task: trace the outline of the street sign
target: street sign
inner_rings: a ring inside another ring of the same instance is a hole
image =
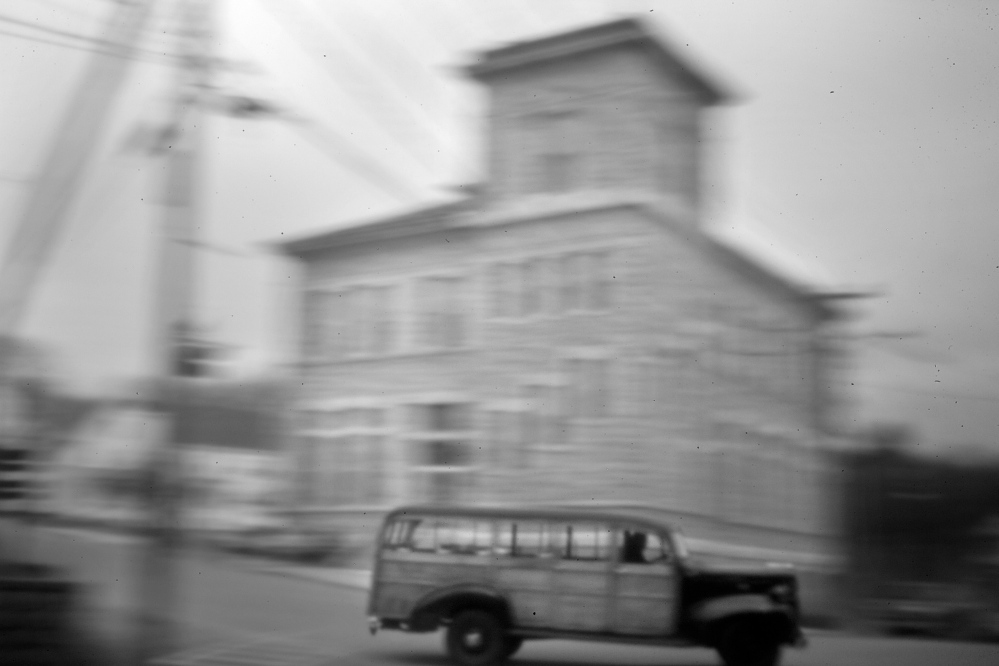
[[[0,501],[6,501],[22,499],[26,497],[29,491],[30,479],[30,460],[28,450],[23,448],[0,447]]]

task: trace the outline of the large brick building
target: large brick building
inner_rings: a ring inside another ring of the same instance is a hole
[[[699,226],[700,113],[725,99],[725,92],[687,65],[638,21],[624,20],[485,52],[467,71],[491,91],[488,180],[466,200],[318,234],[281,245],[304,266],[303,350],[298,443],[301,502],[318,509],[370,511],[405,501],[610,500],[651,502],[672,508],[691,534],[817,555],[831,552],[834,527],[823,419],[823,329],[833,316],[824,301],[714,240]]]

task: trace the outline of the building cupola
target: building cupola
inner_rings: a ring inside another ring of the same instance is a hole
[[[624,19],[553,36],[514,44],[482,53],[466,71],[489,88],[491,99],[490,127],[488,143],[488,198],[498,202],[528,196],[582,191],[619,190],[668,197],[690,210],[697,209],[700,166],[700,114],[705,107],[726,101],[727,94],[684,62],[640,20]]]

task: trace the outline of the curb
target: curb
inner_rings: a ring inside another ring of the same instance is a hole
[[[337,570],[303,570],[287,567],[270,567],[263,570],[268,573],[318,582],[330,585],[366,592],[371,589],[371,572],[366,570],[341,569]]]
[[[271,563],[258,561],[245,563],[258,572],[275,575],[312,581],[334,586],[366,592],[371,589],[371,571],[366,569],[317,568],[297,566],[277,565]]]

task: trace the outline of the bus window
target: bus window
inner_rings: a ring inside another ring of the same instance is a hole
[[[547,551],[554,557],[562,559],[568,557],[571,552],[571,536],[573,532],[573,526],[563,523],[549,524]]]
[[[400,546],[401,540],[398,535],[401,528],[401,523],[397,521],[387,526],[384,532],[382,544],[387,548],[394,548]]]
[[[490,521],[476,521],[474,525],[473,541],[472,543],[475,555],[487,555],[491,553],[493,544],[495,525]]]
[[[607,561],[611,559],[612,547],[612,531],[606,526],[590,524],[578,524],[572,526],[567,557],[574,560]]]
[[[538,557],[541,555],[545,537],[545,531],[544,526],[541,522],[525,521],[517,522],[514,532],[515,539],[512,550],[512,554],[516,557]]]
[[[387,549],[411,548],[411,539],[414,528],[419,522],[419,520],[398,520],[389,525],[384,533],[383,546]]]
[[[437,549],[446,552],[461,554],[488,554],[492,546],[492,524],[487,521],[478,521],[467,519],[441,519],[437,525]]]
[[[669,561],[669,551],[667,546],[658,534],[643,530],[629,530],[625,529],[622,536],[622,561],[626,563],[638,563],[643,564]]]
[[[410,546],[414,551],[425,552],[434,552],[436,549],[436,536],[435,523],[431,520],[423,519],[415,522],[410,541]]]
[[[461,552],[467,545],[469,528],[467,520],[460,520],[438,519],[436,522],[436,547],[438,551],[445,552]]]
[[[501,529],[501,538],[505,540],[503,544],[509,543],[509,552],[515,557],[538,558],[547,558],[560,557],[564,551],[564,535],[565,526],[559,528],[540,521],[528,521],[515,522],[508,528]]]
[[[498,524],[496,532],[496,536],[493,547],[493,552],[495,555],[506,556],[512,555],[516,537],[515,532],[517,527],[514,523],[503,521]]]

